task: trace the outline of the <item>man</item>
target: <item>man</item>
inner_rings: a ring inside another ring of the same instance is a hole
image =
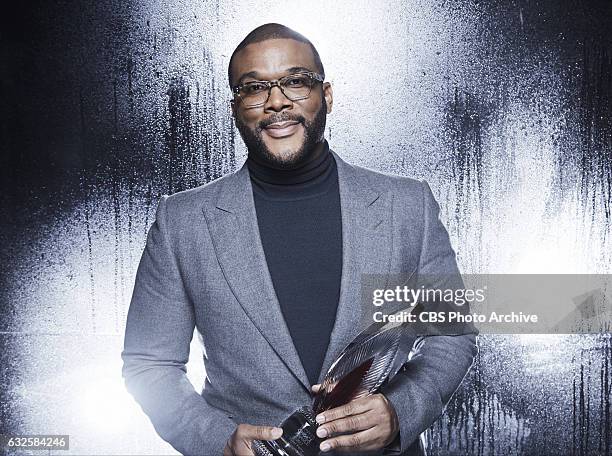
[[[359,309],[360,276],[364,273],[414,272],[418,275],[459,274],[446,231],[438,219],[438,207],[426,183],[375,172],[348,164],[329,148],[324,136],[326,115],[332,111],[333,94],[316,49],[305,37],[279,24],[266,24],[252,31],[233,52],[227,75],[234,94],[232,110],[236,125],[248,149],[248,160],[239,171],[198,188],[162,198],[139,266],[126,329],[123,372],[128,388],[149,416],[158,433],[181,453],[205,455],[250,455],[252,440],[276,440],[282,430],[273,427],[297,408],[311,402],[311,394],[339,353],[363,328],[359,326],[366,309]],[[382,392],[327,411],[318,417],[322,451],[423,454],[420,436],[440,415],[472,363],[476,348],[474,334],[455,336],[433,336],[422,339],[406,367]],[[200,396],[184,375],[194,326],[202,336],[205,353],[206,383]]]

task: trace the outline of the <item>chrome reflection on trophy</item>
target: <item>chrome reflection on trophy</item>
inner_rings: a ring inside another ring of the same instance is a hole
[[[391,380],[408,360],[409,353],[417,337],[415,330],[409,323],[391,322],[380,322],[371,325],[357,336],[341,353],[326,374],[319,391],[315,396],[311,407],[306,406],[297,410],[280,424],[284,434],[279,439],[272,441],[253,441],[253,450],[256,456],[316,456],[319,452],[319,446],[322,440],[316,436],[317,424],[314,417],[322,412],[345,404],[355,399],[376,393],[385,384]],[[414,306],[409,309],[398,312],[413,312]]]

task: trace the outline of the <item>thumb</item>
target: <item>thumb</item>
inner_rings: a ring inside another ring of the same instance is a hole
[[[250,433],[249,437],[253,439],[268,441],[269,440],[275,440],[281,437],[283,433],[283,429],[282,428],[267,426],[253,426],[251,429],[252,432]]]

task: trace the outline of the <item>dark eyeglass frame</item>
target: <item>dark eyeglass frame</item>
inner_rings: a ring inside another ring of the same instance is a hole
[[[236,99],[240,100],[247,108],[252,108],[264,106],[268,101],[270,96],[272,87],[277,86],[281,91],[285,97],[291,101],[297,101],[309,98],[312,88],[316,82],[324,82],[324,76],[314,72],[297,72],[272,81],[262,80],[256,80],[247,82],[233,87],[232,91]],[[308,95],[299,97],[291,97],[287,95],[283,89],[282,83],[296,76],[303,76],[305,75],[312,79],[312,83]],[[255,104],[246,104],[239,92],[246,86],[254,83],[264,84],[267,87],[268,93],[265,101]]]

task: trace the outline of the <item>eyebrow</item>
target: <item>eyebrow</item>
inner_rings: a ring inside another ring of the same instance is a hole
[[[235,86],[239,85],[247,78],[253,78],[257,80],[262,80],[258,77],[259,73],[255,71],[251,71],[241,75],[239,79],[237,80]],[[317,73],[317,72],[305,67],[297,66],[296,66],[285,69],[288,74],[299,72],[312,72]]]

